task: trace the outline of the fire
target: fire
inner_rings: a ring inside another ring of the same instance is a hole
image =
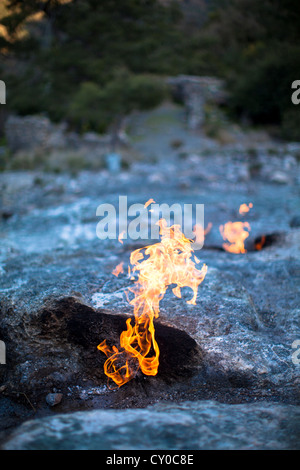
[[[122,245],[123,243],[123,241],[122,241],[124,238],[125,233],[126,233],[124,229],[120,234],[118,238],[118,240]]]
[[[249,232],[251,229],[249,222],[239,222],[241,221],[233,222],[230,221],[225,224],[219,227],[223,239],[230,243],[223,243],[223,248],[227,251],[233,253],[246,253],[247,251],[244,245],[245,240],[249,237]],[[248,212],[254,206],[251,202],[248,204],[242,204],[239,209],[239,213],[243,215]]]
[[[227,251],[233,253],[246,253],[246,250],[244,246],[244,242],[249,235],[249,231],[251,230],[250,226],[248,222],[228,222],[223,226],[222,224],[220,227],[220,232],[224,240],[226,240],[230,243],[223,243],[223,248]]]
[[[144,204],[144,208],[147,208],[150,204],[155,203],[154,199],[150,198],[152,199],[150,199]]]
[[[146,375],[154,376],[158,373],[159,361],[159,347],[155,339],[154,319],[159,317],[159,304],[170,285],[175,285],[172,291],[177,297],[181,298],[181,288],[186,286],[192,288],[193,296],[187,303],[195,305],[198,287],[205,277],[207,272],[207,267],[204,263],[201,270],[197,269],[192,259],[193,251],[191,241],[184,236],[178,224],[168,227],[165,219],[159,220],[161,242],[132,252],[130,258],[130,263],[132,267],[132,273],[137,273],[138,279],[129,290],[134,296],[130,302],[133,306],[135,321],[133,326],[129,317],[126,322],[127,329],[120,334],[120,348],[107,346],[105,339],[97,348],[105,353],[108,358],[104,365],[105,374],[119,387],[131,380],[140,370]]]
[[[112,274],[116,276],[117,278],[119,275],[119,274],[124,272],[123,266],[124,264],[124,262],[122,262],[118,264],[112,272]]]
[[[198,244],[198,243],[202,245],[203,245],[205,238],[205,237],[210,231],[212,227],[212,223],[210,222],[209,222],[206,229],[201,225],[200,224],[196,224],[193,229],[193,233],[195,234],[195,238],[194,242]]]
[[[244,203],[241,206],[240,204],[239,213],[239,214],[244,215],[249,212],[249,211],[253,206],[252,202],[251,204],[250,202],[249,205],[248,205]]]
[[[255,244],[255,249],[259,251],[262,249],[265,244],[266,240],[266,237],[267,236],[263,235],[260,240],[256,243]]]

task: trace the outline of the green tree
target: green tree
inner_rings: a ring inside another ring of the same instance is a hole
[[[123,107],[123,99],[128,103],[126,87],[122,85],[122,94],[117,88],[118,82],[115,77],[119,70],[126,70],[130,76],[137,76],[128,86],[142,84],[146,74],[160,75],[178,73],[181,67],[181,57],[180,52],[181,35],[179,27],[180,12],[175,4],[164,5],[158,0],[108,0],[75,0],[71,1],[55,0],[42,1],[34,0],[10,0],[6,3],[10,13],[0,21],[7,28],[9,39],[2,37],[2,45],[9,53],[9,60],[16,59],[19,68],[7,66],[7,81],[13,84],[13,96],[9,101],[13,109],[24,114],[46,110],[52,119],[59,120],[65,117],[71,109],[74,114],[73,98],[77,99],[76,106],[86,100],[86,93],[93,94],[92,88],[87,89],[84,83],[95,83],[109,98],[109,110],[112,111],[115,101],[116,108]],[[146,100],[156,102],[157,82],[151,88],[149,80],[135,96],[136,107],[144,106]],[[90,117],[88,121],[95,123],[96,116]],[[97,120],[103,122],[101,115]],[[91,108],[90,115],[95,112]],[[25,30],[26,34],[19,33]]]
[[[117,73],[114,79],[102,87],[92,82],[83,82],[71,101],[67,114],[67,116],[76,128],[81,131],[92,130],[99,132],[105,130],[107,126],[111,126],[112,132],[112,146],[114,147],[125,116],[134,110],[145,110],[150,109],[158,105],[167,95],[167,88],[163,81],[147,75],[132,75],[125,71]]]
[[[219,74],[226,78],[231,92],[230,108],[235,116],[246,115],[255,123],[262,124],[270,123],[283,124],[285,128],[284,135],[288,137],[288,122],[291,118],[291,130],[290,138],[295,138],[295,126],[292,126],[292,117],[296,112],[291,102],[291,83],[300,76],[300,3],[296,0],[217,0],[216,8],[200,37],[213,38],[211,44],[208,48],[210,59],[214,61],[215,67]],[[300,129],[297,136],[300,141]]]

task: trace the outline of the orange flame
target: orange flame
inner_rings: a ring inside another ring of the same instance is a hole
[[[197,269],[192,258],[193,251],[191,241],[184,236],[178,224],[168,228],[165,219],[159,221],[161,241],[153,245],[131,252],[130,262],[133,267],[132,272],[138,272],[138,279],[130,290],[135,296],[130,302],[134,309],[135,325],[131,324],[130,317],[126,322],[127,330],[122,332],[120,336],[120,349],[114,346],[109,348],[105,339],[97,348],[105,353],[108,358],[104,365],[105,374],[119,387],[135,377],[139,369],[146,375],[154,376],[158,373],[159,359],[159,348],[155,338],[154,318],[159,317],[159,305],[169,285],[174,284],[173,292],[177,297],[181,297],[181,287],[188,286],[193,290],[193,296],[187,303],[195,305],[198,287],[205,277],[207,272],[207,267],[204,263],[201,270]]]
[[[220,227],[220,232],[224,240],[226,240],[230,243],[224,243],[223,248],[227,251],[233,253],[246,253],[247,250],[245,249],[244,244],[245,239],[249,237],[249,231],[251,230],[250,226],[248,222],[228,222],[223,226],[222,224]]]
[[[249,211],[253,206],[252,202],[251,204],[250,202],[249,205],[248,205],[244,203],[241,206],[240,204],[239,213],[239,214],[244,215],[249,212]]]
[[[222,236],[224,240],[230,243],[223,243],[223,248],[227,251],[233,253],[246,253],[247,251],[244,246],[244,242],[249,236],[249,232],[251,229],[249,222],[228,222],[223,226],[222,224],[219,228]],[[240,205],[239,212],[242,215],[246,214],[254,205],[250,202],[248,205],[244,203],[245,204]]]
[[[112,272],[112,274],[116,276],[117,278],[119,275],[119,274],[124,272],[123,266],[124,264],[124,262],[122,262],[118,264]]]
[[[150,204],[155,203],[154,199],[150,198],[152,199],[150,199],[144,204],[144,208],[147,208]]]
[[[266,236],[264,234],[259,241],[255,244],[255,249],[259,251],[262,249],[265,244],[266,240]]]

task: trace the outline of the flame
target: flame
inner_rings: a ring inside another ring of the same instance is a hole
[[[249,236],[249,232],[251,229],[249,222],[237,222],[227,222],[226,224],[219,227],[221,235],[225,241],[230,243],[223,243],[223,248],[227,251],[233,253],[246,253],[247,251],[244,246],[244,242]],[[242,215],[246,214],[254,205],[250,202],[248,205],[244,203],[239,208],[239,213]]]
[[[230,243],[224,243],[223,248],[227,251],[233,253],[246,253],[247,250],[245,249],[244,244],[245,239],[249,237],[249,231],[251,230],[250,226],[248,222],[228,222],[223,226],[222,224],[220,227],[220,232],[224,240],[226,240]]]
[[[124,262],[122,262],[118,264],[112,272],[112,274],[116,276],[117,278],[119,275],[119,274],[124,272],[123,266],[124,264]]]
[[[147,208],[150,204],[155,203],[154,199],[150,198],[152,199],[150,199],[144,204],[144,208]]]
[[[126,232],[124,229],[119,235],[118,240],[122,245],[123,243],[123,241],[122,241],[124,238],[124,236]]]
[[[244,215],[250,211],[250,210],[253,206],[253,205],[250,201],[249,205],[248,205],[244,203],[241,205],[240,206],[239,210],[239,214]]]
[[[194,242],[203,245],[205,238],[205,237],[210,231],[213,225],[211,222],[209,222],[206,229],[204,229],[202,225],[198,224],[195,225],[193,229],[193,233],[195,234],[195,238]]]
[[[260,240],[261,241],[258,241],[255,245],[255,249],[259,251],[262,249],[265,244],[266,240],[266,236],[264,235],[263,235]]]
[[[154,376],[158,373],[159,361],[159,348],[155,338],[154,319],[159,316],[159,304],[170,285],[176,284],[172,291],[177,297],[181,297],[181,288],[186,286],[192,288],[193,296],[187,303],[195,305],[198,287],[205,277],[207,272],[207,267],[204,263],[201,270],[197,269],[192,258],[193,252],[191,240],[187,239],[181,231],[179,224],[168,227],[165,219],[159,221],[161,241],[155,244],[135,251],[131,253],[130,262],[133,267],[131,273],[138,273],[138,279],[129,291],[135,295],[129,304],[133,305],[135,321],[133,326],[129,317],[126,322],[127,329],[120,334],[120,350],[115,346],[109,347],[104,340],[97,348],[105,353],[108,358],[104,365],[105,374],[119,387],[131,380],[140,370],[146,375]]]

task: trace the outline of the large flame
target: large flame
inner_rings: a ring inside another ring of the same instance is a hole
[[[133,251],[129,260],[133,267],[131,273],[138,273],[138,278],[133,287],[129,291],[135,295],[130,302],[134,309],[135,322],[133,326],[129,317],[126,322],[127,329],[120,334],[120,348],[107,346],[105,339],[97,348],[105,353],[108,358],[104,365],[105,374],[119,387],[131,380],[140,369],[145,375],[157,375],[159,363],[159,348],[155,338],[154,318],[159,317],[159,305],[169,285],[175,285],[173,292],[177,297],[181,298],[181,288],[186,286],[192,288],[193,296],[187,303],[195,305],[198,287],[205,277],[207,270],[205,263],[199,271],[192,259],[193,251],[191,241],[184,236],[178,224],[168,228],[165,219],[159,221],[161,241],[153,245]]]

